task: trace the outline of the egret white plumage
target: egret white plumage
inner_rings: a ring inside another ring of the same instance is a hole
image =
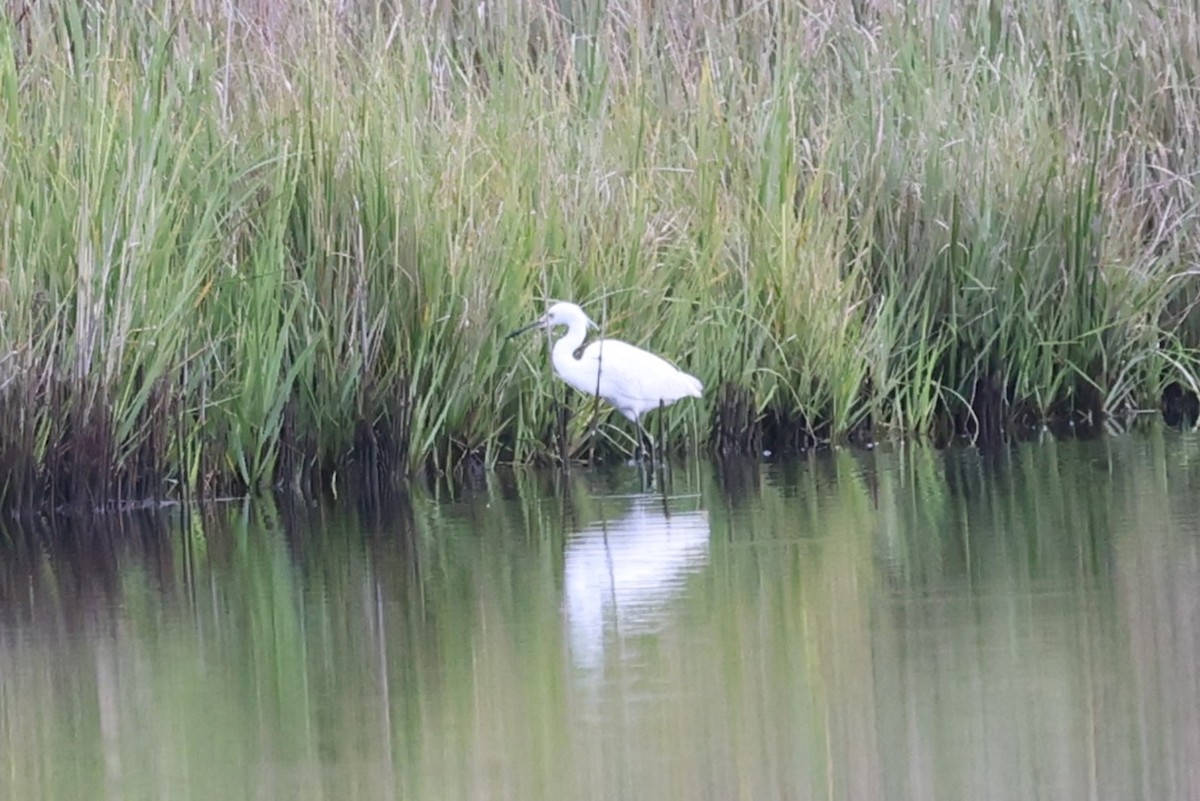
[[[697,378],[681,371],[661,357],[625,342],[613,339],[601,339],[583,346],[588,327],[598,328],[579,305],[567,302],[552,304],[543,316],[508,335],[510,339],[532,328],[551,329],[558,326],[567,326],[567,332],[554,343],[551,355],[552,368],[562,380],[580,392],[604,399],[637,427],[640,434],[648,436],[639,419],[650,410],[671,404],[684,397],[702,397],[703,385]]]

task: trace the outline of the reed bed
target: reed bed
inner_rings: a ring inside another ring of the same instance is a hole
[[[540,313],[547,299],[576,299],[612,334],[663,353],[706,382],[706,399],[672,408],[663,422],[672,447],[732,451],[795,447],[854,434],[998,437],[1018,426],[1158,407],[1165,394],[1186,409],[1197,393],[1197,174],[1200,170],[1200,14],[1194,5],[1151,2],[1008,4],[965,0],[723,3],[544,0],[298,3],[188,1],[46,4],[9,0],[0,35],[0,482],[6,503],[67,503],[293,485],[335,486],[362,466],[398,473],[553,460],[591,447],[592,405],[552,380],[541,344],[504,342],[502,334]],[[630,447],[627,428],[602,415],[598,453],[613,456]]]

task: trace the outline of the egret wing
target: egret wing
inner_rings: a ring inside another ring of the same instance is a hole
[[[685,396],[699,397],[702,389],[701,383],[693,377],[682,372],[663,358],[619,340],[606,339],[595,342],[588,346],[582,355],[590,376],[599,371],[599,395],[627,415],[634,418],[659,405],[660,401],[669,404]]]

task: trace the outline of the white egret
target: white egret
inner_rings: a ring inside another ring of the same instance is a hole
[[[562,380],[580,392],[604,399],[637,427],[639,434],[651,439],[640,422],[642,415],[653,409],[669,405],[684,397],[702,397],[703,385],[697,378],[681,371],[661,357],[620,340],[600,339],[583,347],[588,327],[598,328],[579,305],[567,302],[559,302],[552,305],[542,317],[508,335],[509,339],[533,328],[548,329],[565,325],[568,331],[554,343],[551,356],[553,369]]]

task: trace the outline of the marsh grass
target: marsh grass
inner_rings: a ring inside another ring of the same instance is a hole
[[[720,5],[502,2],[475,4],[217,4],[161,1],[155,4],[13,3],[1,26],[0,469],[8,502],[35,503],[324,483],[354,464],[400,473],[628,450],[628,432],[604,410],[593,442],[593,407],[551,379],[542,341],[508,344],[501,337],[557,297],[581,301],[610,334],[659,351],[706,382],[706,399],[668,411],[665,436],[678,448],[779,449],[847,435],[924,434],[994,437],[1056,417],[1109,415],[1157,406],[1165,386],[1196,392],[1198,53],[1196,9],[1141,2],[1018,7],[969,2]]]

